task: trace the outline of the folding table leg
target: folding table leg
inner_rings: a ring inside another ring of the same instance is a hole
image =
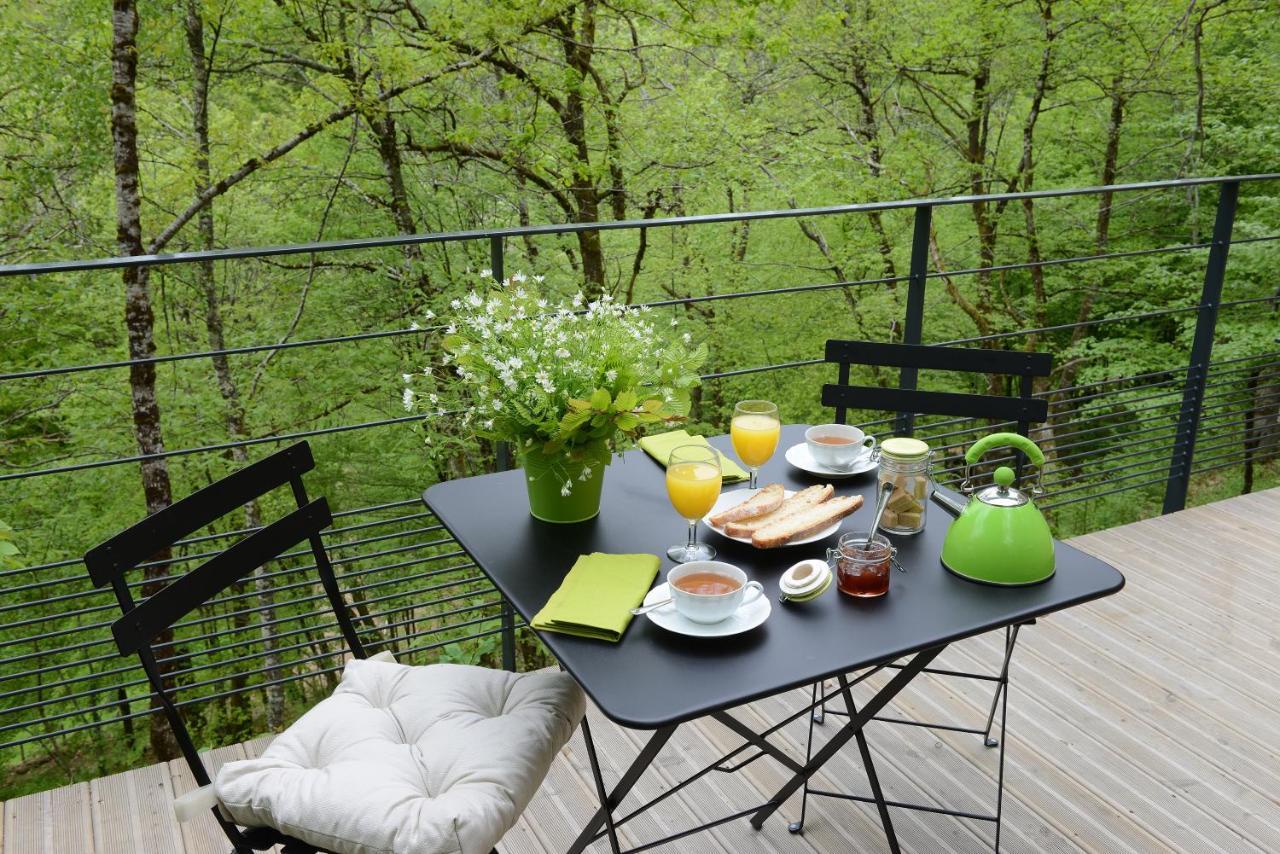
[[[586,824],[566,854],[579,854],[594,841],[601,826],[605,825],[610,841],[612,851],[618,854],[620,849],[611,812],[625,797],[654,759],[660,750],[675,732],[676,726],[666,727],[656,730],[623,775],[612,792],[607,793],[601,772],[595,747],[585,716],[581,726],[601,807]]]
[[[1007,693],[1008,677],[1010,662],[1017,641],[1020,624],[1006,628],[1006,649],[999,677],[984,730],[984,743],[986,747],[991,748],[997,746],[997,741],[991,737],[991,731],[997,709],[1003,694]]]
[[[802,833],[806,816],[809,790],[808,780],[806,780],[802,788],[801,812],[799,820],[788,825],[788,830],[793,834]],[[813,731],[816,720],[816,711],[812,711],[808,718],[808,734],[806,742],[806,753],[805,760],[806,764],[810,761],[812,754]],[[818,703],[818,692],[820,683],[815,682],[812,687],[811,706],[817,707]]]
[[[900,850],[890,815],[883,794],[864,733],[860,727],[855,736],[863,764],[885,834],[892,854],[899,854]],[[849,717],[852,718],[858,713],[847,678],[841,674],[839,681]]]
[[[874,695],[861,711],[851,715],[849,720],[814,757],[773,796],[768,803],[752,816],[751,825],[759,831],[763,824],[796,790],[800,788],[850,740],[860,733],[865,724],[873,717],[928,665],[944,649],[944,645],[916,653],[908,663],[882,688]]]

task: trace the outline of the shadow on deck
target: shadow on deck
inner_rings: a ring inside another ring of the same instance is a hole
[[[1008,851],[1280,851],[1280,571],[1280,492],[1279,488],[1079,537],[1073,544],[1118,566],[1129,581],[1121,594],[1049,617],[1023,632],[1013,661],[1002,846]],[[200,854],[230,850],[211,818],[178,826],[169,800],[193,785],[184,763],[176,761],[8,801],[3,808],[3,854]],[[977,736],[874,723],[868,731],[886,797],[985,812],[994,808],[996,756]],[[758,834],[740,820],[660,849],[718,854],[878,851],[885,844],[873,806],[829,799],[811,799],[804,836],[789,835],[785,824],[800,812],[797,796]],[[594,807],[594,790],[580,737],[569,743],[524,817],[502,842],[503,854],[563,852]],[[764,800],[783,780],[783,768],[764,759],[735,774],[713,774],[623,828],[624,844],[635,845]],[[707,721],[681,729],[625,805],[647,800],[741,742],[719,724]],[[919,720],[965,719],[980,727],[990,695],[989,684],[923,675],[886,712]],[[905,851],[989,851],[990,824],[895,810],[894,820]],[[646,736],[609,725],[593,709],[591,719],[608,776],[616,776]],[[998,664],[1000,638],[985,637],[952,646],[934,665],[990,671]],[[856,750],[847,749],[816,778],[819,787],[867,795]],[[802,702],[798,692],[755,703],[739,714],[758,723],[782,718]],[[213,751],[212,766],[261,751],[266,738]],[[794,757],[803,758],[806,723],[803,719],[781,731]]]

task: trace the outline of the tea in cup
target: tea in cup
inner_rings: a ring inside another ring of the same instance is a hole
[[[764,593],[760,582],[749,581],[745,572],[730,564],[714,561],[694,561],[679,565],[668,572],[667,577],[670,595],[677,611],[692,622],[703,624],[714,624],[729,618],[743,605],[756,600]]]
[[[857,462],[875,447],[876,440],[857,427],[834,423],[810,427],[804,435],[811,458],[818,464],[826,468],[837,471],[846,471],[854,467]]]

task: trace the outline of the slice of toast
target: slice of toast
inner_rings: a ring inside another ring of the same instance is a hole
[[[773,548],[785,545],[792,541],[813,535],[844,518],[862,506],[863,496],[837,497],[804,509],[785,518],[766,525],[754,531],[751,543],[758,548]]]
[[[827,500],[835,491],[830,484],[810,486],[783,501],[780,507],[768,514],[736,522],[730,522],[724,526],[724,533],[733,537],[750,537],[759,528],[786,518],[792,514]]]
[[[785,499],[785,490],[782,484],[775,484],[768,485],[757,491],[754,496],[709,518],[710,523],[715,526],[720,527],[730,522],[761,516],[779,508]]]

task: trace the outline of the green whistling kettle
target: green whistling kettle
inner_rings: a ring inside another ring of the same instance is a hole
[[[958,576],[982,583],[1005,586],[1029,585],[1048,580],[1055,571],[1054,543],[1048,525],[1028,494],[1014,487],[1015,472],[1010,468],[1003,465],[994,471],[994,483],[974,493],[946,534],[941,555],[942,565]],[[966,468],[961,490],[971,494],[970,469],[987,451],[1008,447],[1021,451],[1042,472],[1045,457],[1036,444],[1019,434],[1003,432],[986,436],[973,444],[965,455]]]

